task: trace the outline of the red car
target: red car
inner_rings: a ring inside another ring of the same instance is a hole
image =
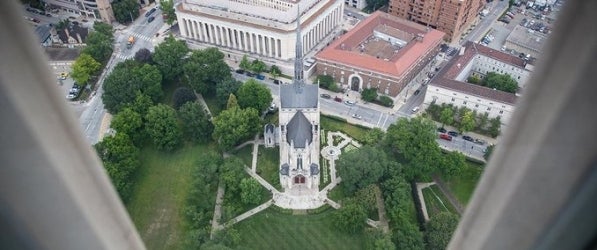
[[[334,96],[334,100],[337,102],[342,102],[342,98],[336,96],[335,98]]]
[[[439,138],[442,139],[449,141],[452,141],[452,136],[451,136],[447,134],[441,134],[440,133]]]

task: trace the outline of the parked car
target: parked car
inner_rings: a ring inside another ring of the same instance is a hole
[[[362,116],[361,115],[353,114],[352,113],[352,117],[356,119],[361,120],[362,118]]]
[[[320,97],[325,99],[329,99],[332,97],[328,94],[320,94]]]
[[[342,102],[342,98],[341,98],[337,96],[335,98],[334,96],[334,101],[338,102]]]
[[[459,135],[458,132],[453,131],[449,131],[448,134],[449,135],[455,137],[457,137]]]
[[[148,17],[156,11],[156,10],[157,9],[154,8],[150,9],[146,14],[145,12],[145,17]]]
[[[486,143],[484,140],[478,139],[474,139],[474,143],[476,144],[483,145]]]
[[[264,80],[265,78],[265,76],[259,74],[255,76],[258,80]]]
[[[345,104],[349,106],[353,106],[357,103],[356,102],[348,100],[344,101]]]
[[[417,107],[414,107],[411,111],[413,114],[417,112],[418,112],[419,108],[419,106],[415,106]]]
[[[463,138],[463,139],[467,141],[473,142],[474,140],[472,137],[465,135],[461,137]]]
[[[243,74],[246,72],[242,69],[236,69],[235,72],[239,74]]]
[[[414,93],[415,96],[419,94],[420,92],[420,91],[418,88]]]
[[[441,133],[446,133],[447,131],[445,128],[441,127],[436,130]]]
[[[250,77],[253,77],[257,74],[251,73],[253,72],[246,71],[246,75]]]
[[[148,18],[147,21],[149,23],[151,22],[156,18],[152,16]]]
[[[447,134],[443,134],[443,133],[439,135],[439,138],[442,139],[449,141],[452,141],[452,136],[451,136]]]
[[[278,85],[282,82],[279,80],[275,79],[274,78],[273,83]]]

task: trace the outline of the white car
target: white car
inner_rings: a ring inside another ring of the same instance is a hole
[[[357,103],[354,101],[346,100],[344,103],[349,106],[353,106]]]
[[[356,113],[351,115],[353,116],[352,117],[356,119],[361,120],[363,117],[361,115],[357,115]]]

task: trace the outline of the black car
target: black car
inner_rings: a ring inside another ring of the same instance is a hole
[[[328,94],[320,94],[320,97],[325,99],[329,99],[332,97]]]
[[[272,81],[274,82],[273,83],[278,85],[282,82],[281,81],[276,79]]]
[[[151,22],[156,18],[152,16],[148,18],[147,21],[149,23]]]
[[[472,137],[465,135],[461,137],[463,138],[463,139],[467,141],[473,142],[474,140]]]
[[[446,133],[447,131],[445,128],[441,127],[436,130],[441,133]]]
[[[246,74],[247,76],[252,77],[256,76],[257,75],[251,72],[248,72],[247,70]]]
[[[449,131],[448,133],[450,136],[457,137],[459,134],[457,132],[453,131]]]
[[[243,74],[246,72],[242,69],[238,69],[234,71],[239,74]]]
[[[148,17],[156,11],[156,10],[157,9],[153,8],[150,10],[146,13],[145,12],[145,17]]]
[[[419,94],[420,92],[421,91],[417,89],[414,93],[415,96]]]

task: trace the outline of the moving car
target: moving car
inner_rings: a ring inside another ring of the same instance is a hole
[[[459,134],[457,132],[453,131],[450,131],[449,130],[448,135],[455,137],[457,137]]]
[[[417,107],[414,107],[411,111],[413,114],[417,112],[419,110],[419,106],[415,106]]]
[[[439,138],[444,140],[451,141],[452,141],[452,136],[451,136],[447,134],[443,134],[443,133],[439,135]]]
[[[68,76],[69,74],[66,72],[61,72],[60,74],[60,78],[61,80],[65,80]]]
[[[320,94],[320,97],[325,99],[329,99],[332,97],[328,94]]]
[[[347,99],[344,103],[349,106],[353,106],[357,103],[356,102],[348,100]]]

